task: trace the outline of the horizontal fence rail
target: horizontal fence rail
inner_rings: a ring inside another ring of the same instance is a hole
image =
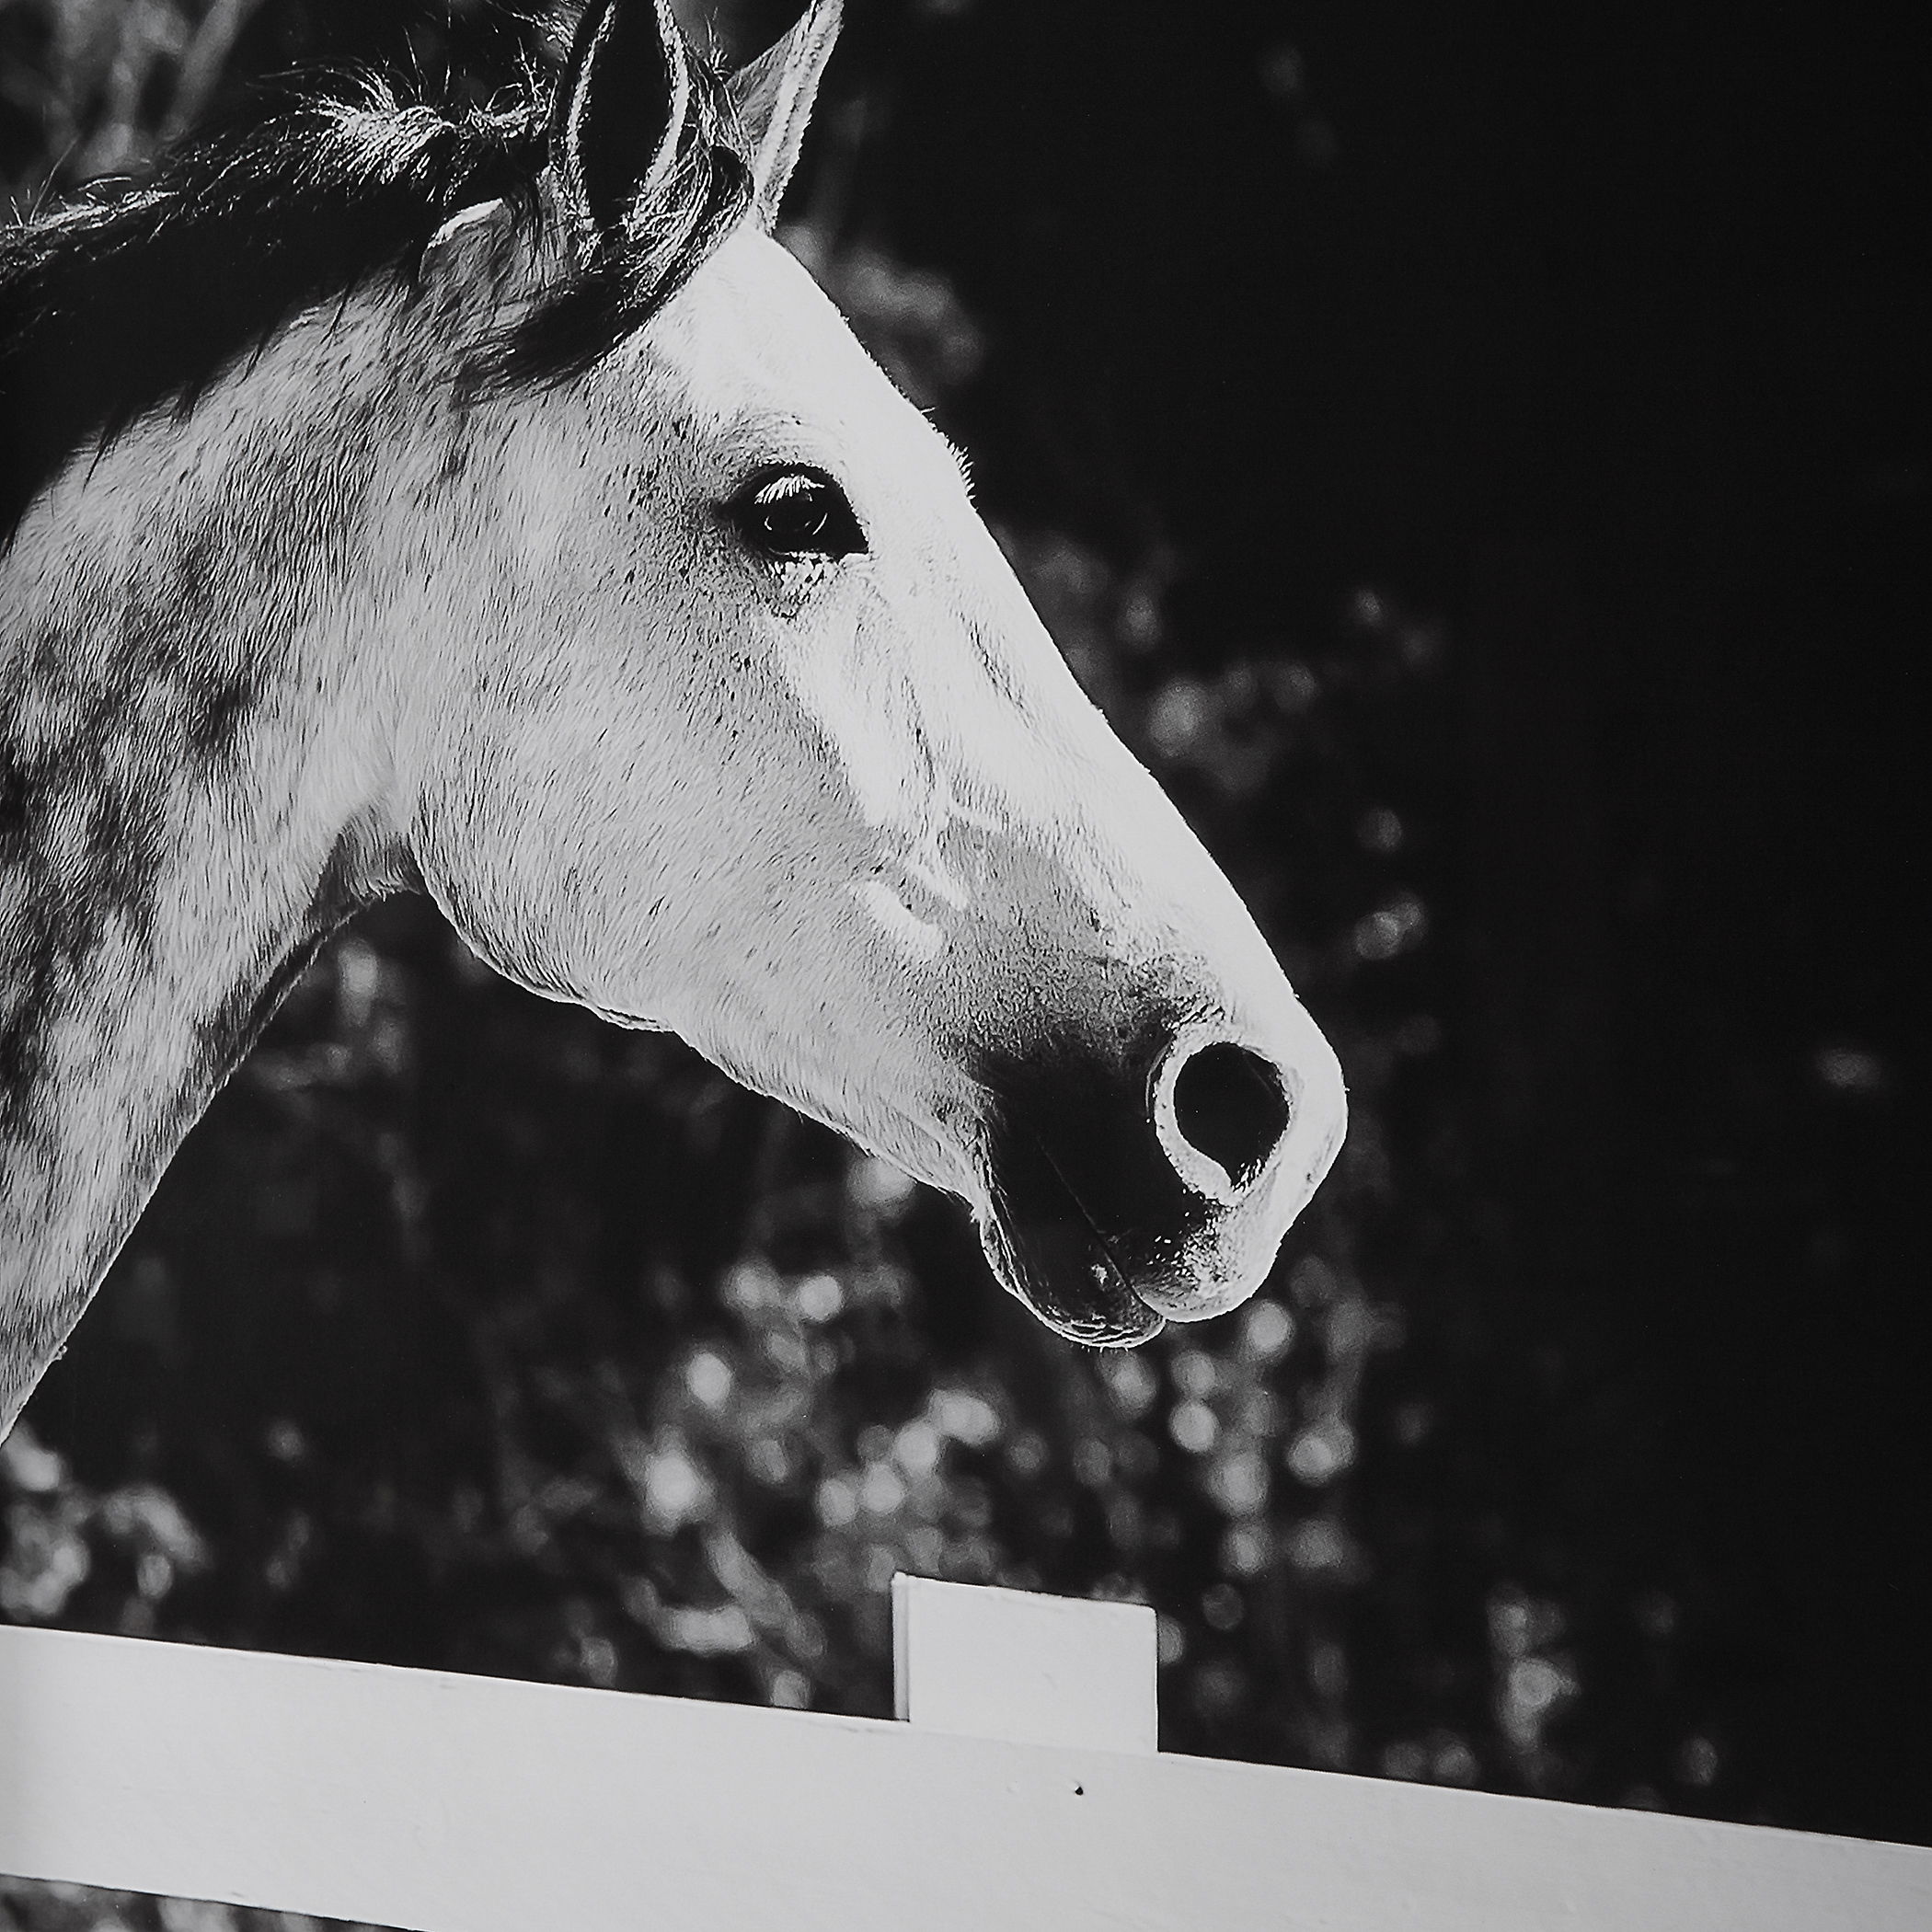
[[[0,1628],[0,1872],[369,1921],[414,1932],[597,1932],[666,1925],[698,1932],[1667,1932],[1926,1931],[1932,1924],[1932,1851],[1156,1753],[1152,1613],[901,1579],[893,1591],[900,1722],[833,1717],[33,1629]]]

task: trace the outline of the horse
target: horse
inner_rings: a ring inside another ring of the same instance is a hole
[[[1110,1348],[1233,1308],[1257,1289],[1343,1137],[1341,1071],[1234,889],[1078,686],[972,504],[961,459],[877,367],[774,230],[839,22],[839,0],[816,0],[773,47],[728,76],[691,47],[662,0],[593,0],[552,88],[484,110],[407,103],[374,79],[305,87],[166,156],[144,185],[88,193],[0,238],[0,1434],[73,1328],[186,1133],[333,930],[385,893],[427,892],[478,956],[521,985],[627,1027],[672,1029],[734,1078],[820,1121],[971,1207],[994,1278],[1064,1339]]]

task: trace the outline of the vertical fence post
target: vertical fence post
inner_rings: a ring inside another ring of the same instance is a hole
[[[1140,1753],[1156,1751],[1157,1636],[1155,1611],[1144,1605],[1059,1598],[1004,1589],[952,1584],[900,1573],[892,1581],[895,1715],[916,1727],[1028,1742]]]

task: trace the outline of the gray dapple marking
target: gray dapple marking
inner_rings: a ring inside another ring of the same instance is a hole
[[[463,117],[367,98],[306,101],[167,164],[151,186],[0,236],[0,1428],[10,1420],[81,1312],[184,1133],[336,923],[385,891],[427,889],[477,952],[523,984],[629,1025],[670,1027],[730,1072],[968,1201],[997,1277],[1063,1335],[1112,1346],[1232,1307],[1255,1289],[1340,1144],[1345,1107],[1338,1066],[1225,880],[1076,687],[970,504],[955,454],[868,362],[832,306],[769,233],[838,23],[830,0],[727,85],[695,62],[661,5],[601,0],[587,12],[554,105]]]

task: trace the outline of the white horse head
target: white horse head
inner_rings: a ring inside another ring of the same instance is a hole
[[[571,383],[536,395],[502,389],[473,407],[458,541],[436,547],[424,618],[449,652],[445,676],[418,684],[402,751],[411,848],[425,881],[470,943],[509,975],[621,1021],[673,1029],[722,1067],[972,1203],[998,1278],[1064,1335],[1116,1343],[1231,1307],[1255,1290],[1338,1148],[1345,1120],[1339,1067],[1226,880],[1078,688],[972,505],[957,454],[868,359],[832,304],[769,232],[836,26],[836,0],[823,0],[733,87],[755,205],[659,312]],[[673,167],[692,167],[700,80],[650,6],[592,8],[565,85],[553,165],[572,247],[596,257]],[[430,270],[450,307],[492,322],[506,272],[486,214],[447,240]],[[508,300],[534,303],[572,261],[551,255],[513,263]]]
[[[998,1278],[1063,1335],[1116,1344],[1231,1307],[1255,1290],[1340,1143],[1345,1106],[1338,1065],[1223,875],[1077,688],[972,505],[955,453],[887,381],[771,228],[837,23],[827,0],[727,88],[690,56],[661,0],[601,0],[587,12],[554,105],[493,118],[323,100],[192,152],[144,188],[0,235],[0,1428],[77,1318],[174,1147],[303,963],[352,906],[406,883],[427,886],[470,944],[516,981],[629,1025],[673,1029],[722,1067],[969,1202]]]

